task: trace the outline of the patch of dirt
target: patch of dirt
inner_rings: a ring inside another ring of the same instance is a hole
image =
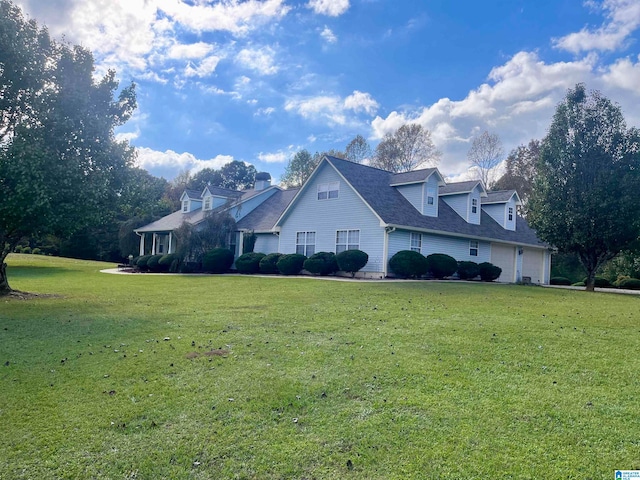
[[[4,295],[0,295],[0,298],[10,299],[25,300],[29,300],[41,298],[61,298],[61,295],[47,294],[39,294],[27,292],[24,292],[16,290],[12,290]]]

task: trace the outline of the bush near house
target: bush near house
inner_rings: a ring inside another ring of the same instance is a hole
[[[279,259],[276,265],[279,272],[284,275],[296,275],[302,270],[304,262],[307,258],[303,255],[299,254],[283,254]]]
[[[242,255],[236,259],[235,265],[238,272],[242,274],[254,274],[259,272],[260,268],[260,262],[266,255],[263,253],[253,252],[249,252]]]
[[[457,267],[457,272],[460,279],[465,280],[469,280],[473,279],[478,276],[480,272],[478,264],[476,262],[468,261],[459,261]]]
[[[553,285],[563,285],[567,286],[571,285],[571,281],[568,278],[564,277],[552,277],[550,280],[550,284]]]
[[[352,277],[368,263],[368,254],[358,249],[354,249],[352,250],[346,250],[336,255],[336,260],[340,271],[351,273]]]
[[[331,274],[333,274],[338,271],[338,266],[334,252],[317,252],[303,262],[303,268],[312,274],[324,276]]]
[[[161,257],[158,262],[161,271],[165,272],[169,271],[173,272],[177,271],[177,266],[172,270],[173,263],[177,261],[179,265],[179,258],[177,254],[166,254]]]
[[[608,279],[607,279],[603,277],[597,276],[594,279],[594,286],[600,288],[607,288],[612,286]],[[586,276],[585,278],[583,278],[581,283],[583,283],[586,285],[587,280]]]
[[[138,257],[136,264],[136,265],[140,270],[144,271],[148,271],[148,268],[147,264],[152,255],[145,255]]]
[[[281,253],[270,253],[265,256],[261,259],[259,263],[260,273],[267,274],[275,274],[279,273],[277,266],[278,261],[282,255]]]
[[[632,278],[622,279],[618,284],[619,288],[625,289],[640,290],[640,279]]]
[[[490,282],[497,279],[501,275],[502,269],[489,262],[484,262],[479,264],[479,273],[482,281]]]
[[[454,274],[458,267],[458,262],[452,257],[446,254],[441,254],[437,253],[426,256],[427,266],[427,272],[436,278],[441,279],[448,277]]]
[[[406,278],[417,278],[426,274],[427,270],[427,259],[418,252],[410,250],[402,250],[393,255],[389,262],[389,266],[395,275]]]
[[[147,267],[150,272],[152,272],[157,273],[162,271],[162,266],[159,265],[159,261],[164,256],[161,254],[155,254],[157,255],[152,255],[147,261]]]
[[[202,259],[202,267],[205,272],[220,274],[228,271],[233,263],[234,255],[232,251],[226,248],[215,248],[205,253]]]

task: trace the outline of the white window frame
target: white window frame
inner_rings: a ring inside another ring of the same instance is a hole
[[[317,185],[317,200],[323,200],[334,199],[339,198],[339,194],[340,182],[338,181],[333,181],[335,182],[321,183]]]
[[[513,207],[508,207],[508,221],[513,221],[513,215],[514,211]]]
[[[345,229],[341,230],[336,230],[336,245],[335,250],[336,254],[340,253],[346,250],[353,250],[360,249],[360,229]],[[341,233],[345,235],[345,237],[341,239],[340,237]]]
[[[472,214],[477,214],[478,201],[476,198],[472,198],[472,203],[471,208]]]
[[[203,210],[211,210],[212,202],[212,197],[208,196],[204,198]]]
[[[433,189],[429,188],[427,190],[427,205],[434,205],[435,203],[435,192]]]
[[[410,250],[422,253],[422,235],[421,233],[411,232],[410,237]],[[417,239],[416,243],[413,241]]]
[[[182,212],[185,213],[189,212],[189,200],[183,200],[182,205]]]
[[[296,253],[304,255],[307,257],[309,257],[315,253],[316,239],[316,231],[300,231],[296,233]],[[313,243],[310,242],[311,236],[312,236]]]
[[[474,257],[478,257],[479,253],[479,241],[475,240],[470,240],[469,243],[469,255]]]

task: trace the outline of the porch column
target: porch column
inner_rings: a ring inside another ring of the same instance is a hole
[[[153,233],[152,236],[152,249],[151,254],[154,255],[156,254],[156,233]]]
[[[173,253],[172,248],[172,233],[170,230],[169,235],[168,245],[168,249],[167,253],[169,254]]]
[[[141,234],[140,235],[140,244],[139,255],[142,256],[144,255],[145,241],[145,234],[143,233]]]
[[[239,233],[238,248],[238,256],[240,256],[244,253],[243,250],[244,235],[244,231],[240,231]]]

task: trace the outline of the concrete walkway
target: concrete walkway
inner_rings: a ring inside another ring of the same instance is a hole
[[[596,287],[594,292],[604,293],[623,294],[636,295],[640,295],[640,290],[621,289],[615,288],[602,288]],[[547,285],[542,285],[542,287],[548,288],[565,289],[572,290],[585,291],[585,287],[573,286]]]

